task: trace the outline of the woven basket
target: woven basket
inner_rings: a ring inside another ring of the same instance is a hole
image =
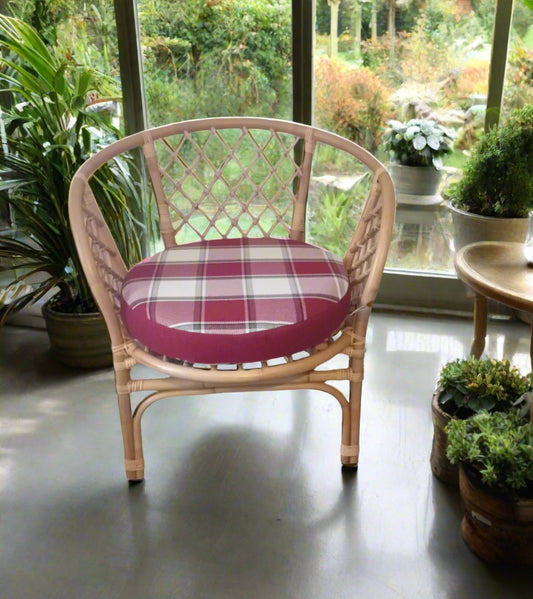
[[[445,428],[452,417],[441,409],[438,404],[438,393],[436,390],[432,399],[432,415],[434,431],[432,447],[430,459],[431,469],[434,475],[440,480],[451,485],[458,486],[459,482],[459,478],[458,467],[450,462],[446,455],[446,451],[448,443]]]

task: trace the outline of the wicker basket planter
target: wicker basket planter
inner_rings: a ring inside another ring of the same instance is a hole
[[[475,471],[470,472],[462,466],[459,469],[459,483],[464,512],[461,527],[463,537],[466,543],[473,552],[481,558],[492,563],[523,564],[533,564],[533,499],[512,499],[500,496],[489,492],[476,480]]]
[[[450,462],[446,456],[447,442],[447,437],[444,429],[452,417],[440,408],[438,402],[438,392],[436,391],[433,396],[431,407],[434,432],[430,459],[430,463],[432,472],[439,480],[452,485],[458,486],[459,482],[459,474],[458,467]]]
[[[48,302],[43,305],[42,311],[51,345],[52,351],[57,360],[68,366],[83,368],[98,368],[112,365],[112,355],[109,335],[103,318],[100,313],[80,314],[70,314],[53,311]]]

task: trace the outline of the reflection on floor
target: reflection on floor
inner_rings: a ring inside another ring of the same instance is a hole
[[[360,466],[356,474],[343,473],[339,467],[340,411],[332,398],[313,392],[228,395],[163,401],[150,408],[143,419],[148,479],[142,484],[129,488],[123,475],[121,443],[111,370],[80,372],[58,366],[49,354],[45,332],[7,326],[1,334],[0,361],[0,568],[1,596],[7,599],[68,598],[127,598],[330,599],[531,598],[533,570],[489,567],[470,553],[459,535],[460,507],[457,494],[432,477],[429,467],[431,436],[430,398],[442,363],[468,353],[472,327],[470,321],[375,313],[372,318],[367,351]],[[491,322],[488,350],[492,355],[510,357],[525,372],[529,366],[529,327],[519,322]]]

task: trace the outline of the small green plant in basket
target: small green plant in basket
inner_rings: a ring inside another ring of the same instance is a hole
[[[507,413],[501,412],[490,413],[483,411],[466,420],[452,419],[446,428],[448,439],[447,455],[451,462],[464,464],[479,474],[482,483],[488,487],[501,492],[533,495],[533,425],[521,415],[519,410],[513,410]]]
[[[493,358],[479,359],[472,357],[468,359],[460,359],[449,362],[442,368],[437,388],[438,394],[438,403],[441,409],[448,414],[457,418],[467,418],[478,412],[485,410],[490,412],[507,411],[520,404],[525,404],[527,399],[526,393],[531,390],[531,375],[522,375],[518,368],[510,364],[509,360],[498,360]]]
[[[452,484],[458,484],[458,468],[447,459],[448,440],[445,430],[451,420],[465,420],[482,411],[493,412],[507,412],[518,407],[525,413],[529,408],[531,393],[531,375],[525,376],[507,360],[499,360],[492,358],[480,359],[472,357],[467,359],[459,359],[449,362],[443,366],[431,404],[434,430],[430,461],[433,474],[442,481]]]
[[[463,509],[461,532],[466,543],[473,552],[486,561],[494,563],[533,564],[533,424],[523,417],[518,409],[507,412],[481,412],[466,420],[451,419],[446,428],[448,441],[447,458],[459,467],[459,487]]]

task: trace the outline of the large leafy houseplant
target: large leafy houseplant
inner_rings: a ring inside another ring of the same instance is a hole
[[[69,312],[95,312],[96,308],[80,264],[69,225],[67,203],[70,182],[77,168],[96,150],[117,138],[119,134],[109,111],[98,110],[102,93],[113,96],[117,92],[116,83],[104,75],[64,57],[58,57],[50,50],[32,27],[20,20],[0,15],[0,91],[10,99],[11,107],[2,109],[3,131],[0,149],[0,190],[6,191],[17,235],[0,237],[1,270],[12,272],[11,286],[26,282],[32,282],[32,291],[13,300],[4,311],[3,320],[12,311],[39,299],[56,287],[59,291],[54,303],[54,310]],[[145,228],[138,219],[143,209],[136,163],[134,157],[117,160],[110,166],[103,168],[91,184],[107,221],[112,228],[126,262],[133,263],[141,258],[141,241]]]

